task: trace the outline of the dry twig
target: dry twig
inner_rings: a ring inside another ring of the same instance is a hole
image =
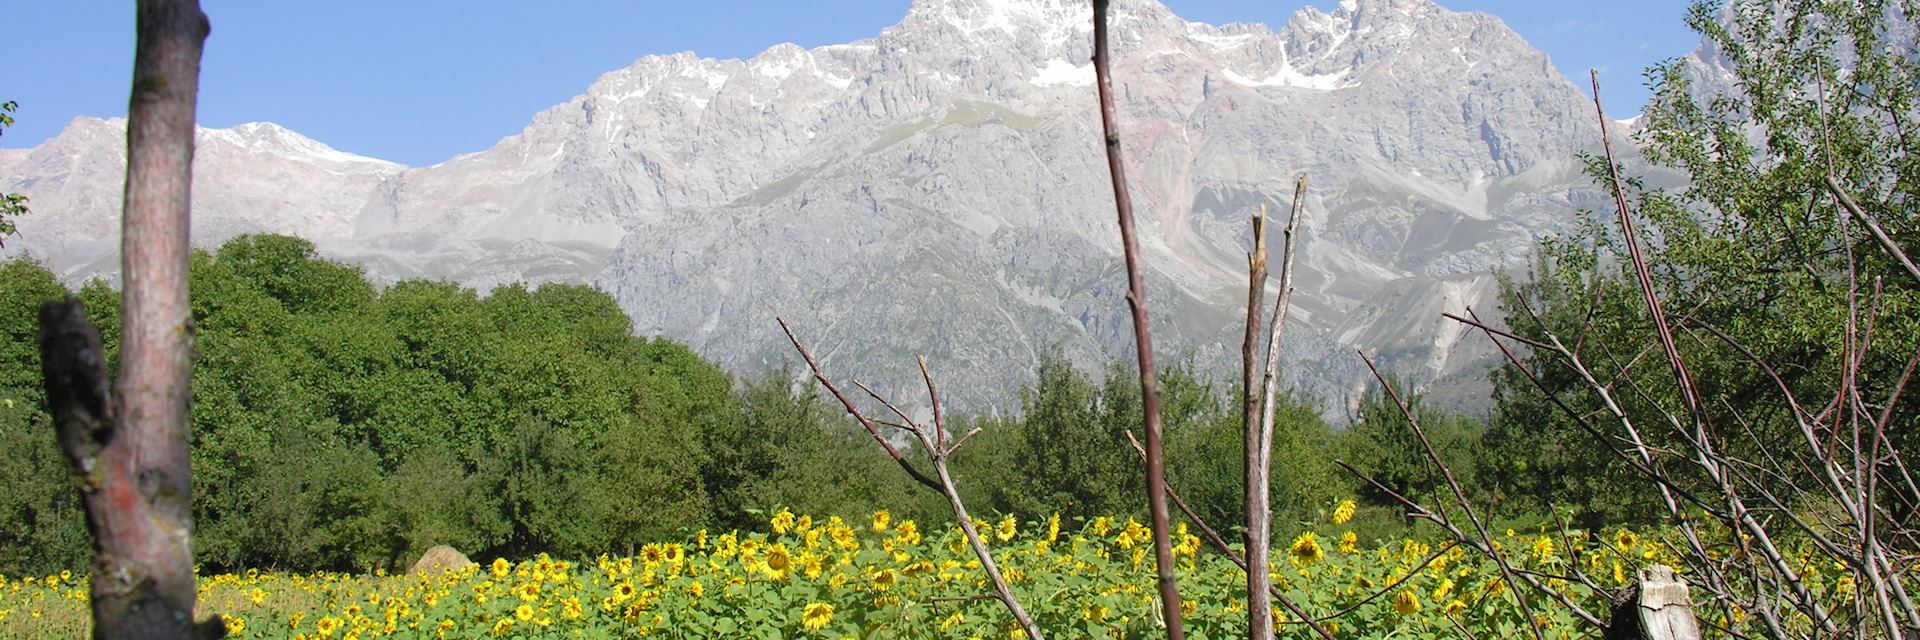
[[[930,484],[928,479],[918,473],[872,425],[876,422],[863,414],[826,376],[808,350],[802,345],[784,319],[776,319],[789,339],[808,365],[815,378],[841,403],[847,412],[873,436],[905,471],[944,496],[976,557],[995,588],[994,597],[1006,607],[1029,637],[1035,640],[1043,640],[1044,636],[1016,598],[1009,584],[999,570],[967,511],[945,463],[977,430],[970,432],[949,446],[945,446],[943,415],[938,396],[924,357],[919,358],[918,362],[931,404],[935,423],[930,427],[913,419],[893,403],[857,381],[853,383],[885,406],[905,424],[899,425],[913,435],[925,451],[939,481]]]

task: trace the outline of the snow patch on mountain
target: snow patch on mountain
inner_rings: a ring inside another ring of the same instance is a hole
[[[1251,87],[1283,87],[1309,89],[1317,91],[1328,91],[1355,86],[1357,82],[1349,82],[1346,72],[1312,75],[1302,73],[1285,63],[1265,79],[1254,80],[1227,68],[1222,73],[1227,79],[1241,85]]]
[[[196,136],[205,141],[218,141],[256,153],[276,156],[284,159],[318,165],[336,173],[349,174],[383,174],[396,173],[407,168],[401,164],[341,151],[272,123],[251,122],[224,129],[199,129]]]
[[[1055,59],[1050,61],[1033,76],[1028,81],[1037,86],[1091,86],[1095,80],[1094,70],[1091,64],[1075,65],[1062,59]]]

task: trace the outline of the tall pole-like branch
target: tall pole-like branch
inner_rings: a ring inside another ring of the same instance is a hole
[[[199,625],[192,620],[197,595],[191,549],[189,428],[192,333],[187,287],[191,171],[199,65],[209,25],[196,0],[142,0],[137,3],[136,48],[127,129],[128,145],[122,235],[122,343],[119,376],[109,390],[100,338],[77,300],[47,302],[42,306],[40,343],[44,380],[63,451],[81,495],[94,548],[90,585],[95,638],[201,638],[222,636],[224,629],[218,618]]]
[[[1249,361],[1244,367],[1246,417],[1247,478],[1246,495],[1248,564],[1262,569],[1248,572],[1249,638],[1270,638],[1273,634],[1270,600],[1264,596],[1271,584],[1266,571],[1271,546],[1270,475],[1279,350],[1291,299],[1295,238],[1308,178],[1302,175],[1297,178],[1287,225],[1283,230],[1283,255],[1279,281],[1279,293],[1275,304],[1265,351],[1260,388],[1256,393],[1253,382],[1256,368],[1251,361],[1258,332],[1258,303],[1264,290],[1264,281],[1249,295],[1249,329],[1242,356]],[[1249,262],[1263,272],[1267,256],[1264,247],[1265,206],[1256,222],[1255,252]],[[1254,280],[1263,281],[1265,273],[1259,273]]]
[[[1250,638],[1270,638],[1274,633],[1268,589],[1271,581],[1267,570],[1270,547],[1269,533],[1268,470],[1261,437],[1260,398],[1257,383],[1259,359],[1256,351],[1262,331],[1261,311],[1264,305],[1267,254],[1265,246],[1266,205],[1262,203],[1258,214],[1252,217],[1253,250],[1248,253],[1249,279],[1245,335],[1242,348],[1243,368],[1243,422],[1245,469],[1245,549],[1248,566],[1260,569],[1247,571],[1247,608]]]
[[[1261,573],[1265,573],[1267,551],[1271,542],[1271,505],[1267,504],[1267,476],[1273,467],[1273,413],[1281,379],[1281,338],[1286,330],[1286,309],[1291,309],[1294,298],[1294,231],[1300,228],[1300,206],[1308,191],[1308,177],[1301,175],[1294,183],[1294,204],[1286,214],[1286,225],[1281,231],[1281,294],[1273,302],[1273,330],[1267,334],[1267,352],[1260,383],[1260,559]],[[1259,638],[1272,638],[1270,634]],[[1252,505],[1248,505],[1248,511],[1252,511]]]
[[[1124,169],[1110,69],[1107,20],[1109,0],[1093,0],[1093,66],[1095,71],[1105,145],[1115,198],[1117,216],[1122,238],[1129,289],[1126,297],[1131,310],[1138,357],[1147,452],[1146,478],[1158,587],[1169,640],[1183,640],[1182,615],[1169,534],[1169,514],[1165,490],[1162,424],[1160,410],[1160,393],[1154,365],[1138,239]]]
[[[1603,150],[1608,163],[1609,179],[1625,243],[1639,286],[1642,291],[1663,350],[1673,371],[1684,405],[1704,441],[1705,434],[1702,423],[1705,419],[1704,409],[1700,403],[1696,388],[1679,352],[1667,319],[1658,298],[1650,272],[1641,248],[1638,234],[1623,187],[1623,181],[1612,151],[1608,131],[1608,122],[1601,103],[1597,70],[1590,70],[1596,115],[1599,122]]]

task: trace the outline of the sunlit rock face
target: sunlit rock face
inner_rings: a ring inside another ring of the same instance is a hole
[[[1069,0],[919,0],[899,23],[866,40],[807,49],[784,43],[745,61],[653,55],[610,73],[488,150],[416,169],[346,154],[267,123],[203,132],[196,161],[195,236],[202,245],[255,230],[309,236],[328,255],[361,263],[379,280],[441,277],[484,288],[516,281],[590,282],[616,296],[642,334],[670,336],[745,374],[792,358],[773,318],[784,315],[831,370],[902,392],[918,389],[913,355],[927,354],[947,400],[963,410],[1013,410],[1039,355],[1052,349],[1088,369],[1132,352],[1122,265],[1092,83],[1090,12]],[[1113,10],[1115,85],[1161,363],[1188,363],[1223,380],[1238,367],[1250,215],[1265,203],[1279,229],[1298,173],[1311,176],[1297,244],[1295,309],[1285,338],[1284,377],[1340,415],[1367,381],[1353,349],[1364,349],[1458,409],[1484,409],[1491,347],[1438,314],[1467,307],[1496,314],[1494,273],[1524,264],[1538,236],[1568,227],[1604,202],[1580,174],[1575,152],[1598,146],[1599,130],[1586,95],[1495,16],[1449,11],[1426,0],[1348,0],[1329,10],[1303,8],[1283,28],[1186,22],[1153,0],[1119,0]],[[30,252],[70,279],[114,272],[123,125],[84,119],[37,149],[0,152],[0,190],[29,193],[35,210],[5,252]]]

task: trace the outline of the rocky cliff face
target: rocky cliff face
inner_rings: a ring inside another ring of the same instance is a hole
[[[268,124],[205,132],[196,166],[196,236],[202,243],[257,229],[306,234],[330,254],[362,262],[379,278],[450,277],[481,288],[512,281],[590,281],[617,297],[641,331],[682,340],[741,372],[791,357],[772,318],[784,315],[832,369],[900,390],[914,389],[913,354],[927,354],[947,396],[969,409],[1011,408],[1039,353],[1053,348],[1087,367],[1131,350],[1118,245],[1092,87],[1089,11],[1069,0],[918,0],[901,22],[871,39],[810,49],[780,44],[747,61],[653,55],[606,76],[489,150],[416,170],[343,154]],[[1586,96],[1494,16],[1450,12],[1426,0],[1346,0],[1331,10],[1301,9],[1284,28],[1188,23],[1153,0],[1120,0],[1112,17],[1122,135],[1149,268],[1149,296],[1163,361],[1189,359],[1205,371],[1236,371],[1249,214],[1265,202],[1280,225],[1298,172],[1311,175],[1297,257],[1297,308],[1287,336],[1287,378],[1338,405],[1364,384],[1353,348],[1363,348],[1418,380],[1437,381],[1462,408],[1484,402],[1485,347],[1437,314],[1467,305],[1492,312],[1493,270],[1523,263],[1537,235],[1565,227],[1602,202],[1579,172],[1573,153],[1598,143]],[[111,270],[122,139],[115,124],[80,119],[63,136],[29,152],[0,155],[0,191],[26,191],[34,200],[19,243],[71,277]]]

